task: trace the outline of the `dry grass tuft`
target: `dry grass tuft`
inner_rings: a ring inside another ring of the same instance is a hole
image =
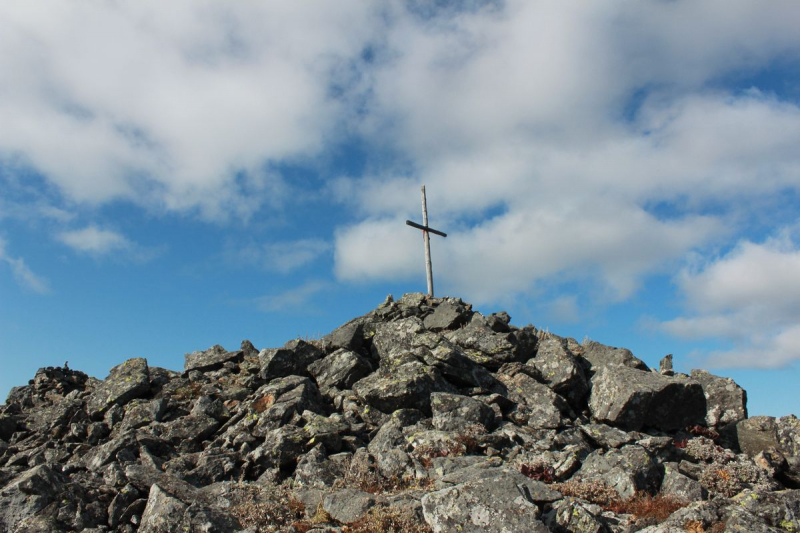
[[[637,521],[643,521],[649,524],[657,524],[663,522],[673,513],[677,510],[686,506],[687,502],[675,498],[671,496],[660,494],[653,496],[647,493],[640,492],[630,498],[623,500],[618,500],[604,507],[606,509],[618,514],[629,514],[634,516]]]
[[[588,501],[605,507],[619,500],[619,494],[612,488],[605,483],[599,480],[590,480],[580,481],[571,480],[564,482],[551,484],[551,487],[565,495],[583,499]]]
[[[375,506],[369,512],[357,521],[343,529],[344,533],[431,533],[433,531],[427,523],[419,521],[412,510],[396,507]]]
[[[258,533],[269,533],[281,531],[290,526],[294,526],[295,530],[301,533],[311,528],[309,523],[309,528],[303,529],[308,521],[304,521],[305,510],[304,505],[293,497],[285,488],[276,486],[269,487],[246,484],[242,484],[233,496],[230,511],[232,515],[238,519],[243,528],[254,527]]]
[[[722,533],[725,531],[726,525],[724,522],[718,522],[711,525],[709,529],[706,529],[701,521],[693,520],[689,520],[684,526],[686,533]]]

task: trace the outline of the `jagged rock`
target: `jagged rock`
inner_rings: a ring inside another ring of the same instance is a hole
[[[780,443],[778,439],[776,421],[774,417],[766,416],[756,416],[736,423],[736,434],[739,448],[751,457],[755,457],[760,452],[774,448],[780,448]]]
[[[324,356],[324,352],[312,344],[300,339],[296,339],[286,343],[283,348],[262,350],[259,354],[261,369],[261,377],[267,380],[294,375],[303,376],[308,376],[308,366]]]
[[[186,443],[199,443],[211,436],[220,425],[218,421],[208,415],[189,415],[168,423],[164,425],[163,436],[175,444]]]
[[[490,469],[484,476],[427,494],[422,497],[423,515],[435,532],[461,531],[466,533],[473,532],[495,532],[520,531],[548,533],[548,528],[540,521],[541,512],[536,502],[553,501],[562,497],[557,492],[546,489],[543,483],[529,479],[519,473],[496,469]]]
[[[471,310],[460,301],[449,300],[439,304],[430,315],[426,316],[423,322],[425,327],[429,330],[433,331],[452,330],[458,328],[467,323],[470,319],[472,314]]]
[[[569,413],[570,409],[566,401],[545,385],[538,382],[533,378],[522,372],[518,372],[512,375],[502,374],[498,376],[500,380],[508,389],[508,398],[517,404],[509,416],[514,422],[520,425],[526,425],[537,428],[557,428],[563,425],[563,415]]]
[[[665,375],[670,376],[674,375],[673,364],[673,354],[668,354],[662,358],[659,363],[659,373]]]
[[[603,513],[601,506],[590,504],[586,502],[572,498],[566,498],[554,503],[551,509],[543,518],[549,529],[555,533],[602,533],[607,531],[603,524],[597,517]]]
[[[130,429],[134,429],[148,425],[154,422],[159,422],[166,409],[166,403],[163,399],[147,400],[138,399],[130,401],[124,408],[125,413],[122,422],[123,430]]]
[[[430,395],[435,392],[446,392],[457,393],[456,389],[445,380],[437,368],[417,362],[410,362],[390,369],[382,368],[357,382],[353,386],[353,391],[367,404],[385,413],[390,413],[402,408],[414,408],[430,414]]]
[[[169,533],[182,530],[185,525],[183,518],[185,512],[188,507],[184,503],[168,494],[155,483],[149,491],[149,495],[145,509],[141,519],[141,524],[138,530],[141,533]]]
[[[365,326],[371,324],[371,319],[364,317],[360,317],[350,321],[323,337],[323,341],[330,344],[333,349],[342,349],[355,352],[360,352],[365,346]]]
[[[794,415],[789,415],[777,419],[777,435],[781,450],[788,455],[796,457],[800,457],[800,420]]]
[[[430,398],[433,417],[432,422],[435,428],[444,431],[459,431],[469,424],[480,424],[489,430],[494,429],[496,423],[494,411],[484,402],[466,396],[444,393],[433,393]]]
[[[584,406],[589,389],[587,381],[582,368],[575,357],[568,349],[566,339],[550,336],[539,340],[536,357],[527,361],[527,365],[535,369],[534,377],[568,400],[573,407],[580,408]]]
[[[243,360],[245,353],[241,350],[229,352],[219,345],[216,345],[204,351],[196,351],[185,355],[184,372],[187,373],[194,370],[201,371],[207,371],[221,368],[225,362],[239,362]]]
[[[87,400],[87,411],[92,418],[96,418],[103,414],[108,408],[115,404],[122,405],[149,392],[150,388],[150,382],[147,361],[143,358],[127,359],[127,361],[111,369],[109,376],[100,384]]]
[[[501,333],[494,331],[485,318],[476,314],[466,326],[446,333],[445,337],[450,341],[463,349],[466,356],[475,362],[493,371],[497,370],[504,364],[514,362],[524,362],[535,355],[537,343],[537,331],[532,327]]]
[[[253,395],[253,399],[248,408],[250,420],[255,420],[255,426],[252,431],[254,436],[261,437],[268,431],[275,429],[291,421],[297,421],[304,411],[324,412],[323,401],[318,389],[309,378],[297,376],[289,376],[282,378],[276,379],[258,389]]]
[[[59,488],[63,483],[61,477],[45,465],[39,465],[18,476],[0,490],[0,530],[7,531],[13,531],[25,519],[34,516],[58,498]]]
[[[0,415],[0,440],[8,441],[17,429],[17,424],[13,417],[6,415]]]
[[[619,493],[621,497],[626,498],[632,497],[637,491],[647,491],[651,492],[658,488],[660,480],[660,474],[657,465],[645,449],[637,445],[628,445],[618,449],[613,449],[606,452],[599,450],[592,452],[584,461],[577,475],[584,479],[600,479]]]
[[[664,476],[662,481],[660,490],[662,494],[669,495],[679,500],[689,502],[702,500],[704,495],[704,491],[701,485],[698,481],[680,473],[678,464],[673,463],[668,463],[664,465]]]
[[[624,366],[610,367],[604,366],[592,377],[592,388],[589,404],[593,419],[630,430],[638,430],[646,426],[668,431],[672,431],[705,421],[705,399],[701,386],[697,382],[677,377],[669,377]]]
[[[605,449],[614,448],[618,448],[625,444],[631,443],[637,439],[637,433],[633,432],[629,433],[605,424],[585,424],[580,426],[581,431],[598,446]]]
[[[598,372],[601,368],[608,367],[624,367],[647,371],[650,370],[644,362],[637,358],[628,349],[607,346],[595,341],[589,341],[581,345],[581,353],[582,361],[586,363],[591,372]]]
[[[324,391],[331,388],[350,389],[354,383],[369,374],[372,370],[372,366],[366,358],[348,349],[339,349],[331,354],[309,365],[307,370],[314,378],[319,388]]]
[[[705,424],[710,427],[723,426],[736,423],[747,418],[747,393],[731,379],[715,376],[704,370],[693,369],[690,376],[702,386],[704,395],[706,399],[706,415]]]

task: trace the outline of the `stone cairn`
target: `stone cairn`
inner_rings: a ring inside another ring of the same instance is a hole
[[[291,340],[283,348],[258,350],[247,340],[234,352],[218,346],[186,355],[183,373],[152,367],[142,358],[126,360],[101,381],[66,367],[41,368],[27,386],[13,388],[0,411],[0,532],[118,531],[123,532],[432,532],[774,532],[800,532],[800,421],[795,417],[747,417],[745,391],[730,380],[696,369],[688,375],[672,371],[670,359],[656,372],[626,349],[559,337],[530,326],[515,328],[506,312],[484,316],[459,299],[407,294],[347,323],[317,341]]]

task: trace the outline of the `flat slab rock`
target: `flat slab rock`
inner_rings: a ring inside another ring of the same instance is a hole
[[[184,372],[188,372],[194,370],[203,371],[218,368],[228,361],[241,361],[243,358],[243,350],[229,352],[219,345],[215,345],[207,350],[194,352],[185,355]]]
[[[426,494],[422,499],[423,513],[426,521],[436,533],[455,531],[467,533],[506,533],[519,532],[548,533],[549,529],[542,523],[540,510],[535,501],[552,501],[562,498],[561,494],[548,488],[542,483],[528,478],[517,472],[500,469],[488,469],[482,472],[480,477],[434,492]]]

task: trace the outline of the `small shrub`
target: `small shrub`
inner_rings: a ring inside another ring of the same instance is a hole
[[[571,480],[564,482],[551,484],[551,487],[564,495],[583,499],[588,501],[605,507],[619,500],[619,494],[612,488],[605,483],[599,480],[584,480],[582,481]]]
[[[687,505],[687,502],[675,498],[671,496],[660,494],[653,496],[644,492],[639,492],[632,497],[624,500],[617,500],[604,508],[618,514],[629,514],[634,516],[637,522],[647,524],[657,524],[663,522],[673,513],[677,510]]]
[[[426,469],[431,468],[433,459],[440,457],[449,457],[462,456],[467,453],[467,449],[465,445],[455,441],[449,442],[439,442],[417,446],[412,453]]]
[[[519,471],[524,475],[535,480],[550,484],[554,482],[556,478],[555,475],[555,470],[552,466],[542,462],[537,462],[531,465],[522,464]]]
[[[230,513],[238,519],[243,528],[255,527],[257,532],[262,533],[281,531],[292,524],[298,532],[308,531],[309,528],[303,530],[305,509],[303,503],[297,500],[284,488],[276,486],[271,487],[242,484],[232,496]]]
[[[420,521],[410,509],[395,507],[375,506],[361,518],[352,524],[343,528],[343,533],[432,533],[432,530],[428,524]]]
[[[686,533],[722,533],[725,531],[726,523],[724,522],[717,522],[713,524],[707,529],[704,527],[703,522],[695,520],[689,520],[684,526]]]
[[[702,436],[711,439],[716,443],[720,436],[719,433],[709,428],[703,426],[697,425],[686,427],[686,431],[691,434],[697,436]]]

